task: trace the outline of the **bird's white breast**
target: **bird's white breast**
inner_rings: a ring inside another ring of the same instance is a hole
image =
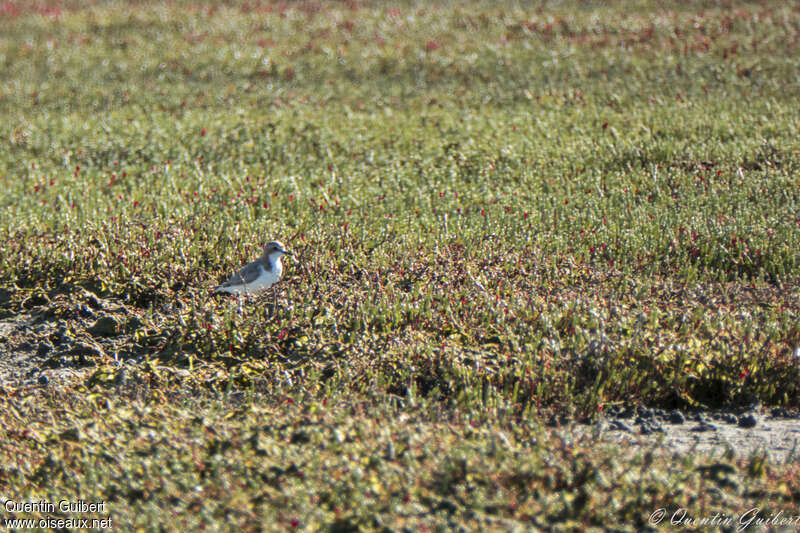
[[[246,286],[248,291],[257,292],[268,288],[280,279],[280,266],[276,270],[273,266],[273,270],[268,272],[260,266],[260,274],[254,281]]]

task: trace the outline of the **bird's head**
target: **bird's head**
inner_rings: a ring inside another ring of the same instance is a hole
[[[271,241],[267,243],[264,249],[264,257],[272,257],[279,258],[285,255],[294,255],[279,241]]]

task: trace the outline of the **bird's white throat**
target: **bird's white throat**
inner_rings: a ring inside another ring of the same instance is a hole
[[[282,263],[281,258],[283,254],[279,252],[273,252],[268,256],[268,260],[270,265],[270,273],[279,279],[282,274]]]

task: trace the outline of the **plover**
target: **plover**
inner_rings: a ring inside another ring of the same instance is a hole
[[[293,255],[280,241],[270,241],[265,247],[263,255],[258,260],[248,264],[232,275],[228,281],[215,288],[215,292],[233,294],[238,296],[255,294],[268,288],[280,280],[283,270],[281,259],[284,255]]]

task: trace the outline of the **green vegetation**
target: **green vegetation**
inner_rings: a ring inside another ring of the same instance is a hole
[[[548,524],[643,527],[654,509],[686,507],[696,516],[796,502],[797,466],[772,466],[761,457],[718,459],[688,456],[677,462],[656,452],[598,446],[589,434],[571,437],[542,427],[551,414],[589,422],[610,406],[628,404],[673,408],[736,406],[758,400],[769,407],[800,407],[798,268],[800,262],[798,33],[800,10],[769,3],[719,2],[675,3],[671,10],[644,3],[566,2],[553,6],[483,3],[233,3],[226,5],[179,2],[162,3],[0,3],[0,255],[0,320],[29,327],[3,330],[0,357],[44,344],[45,368],[76,374],[67,384],[38,387],[1,381],[0,492],[7,498],[106,500],[121,529],[224,527],[291,529],[544,527]],[[274,237],[297,252],[276,292],[242,306],[208,291]]]

